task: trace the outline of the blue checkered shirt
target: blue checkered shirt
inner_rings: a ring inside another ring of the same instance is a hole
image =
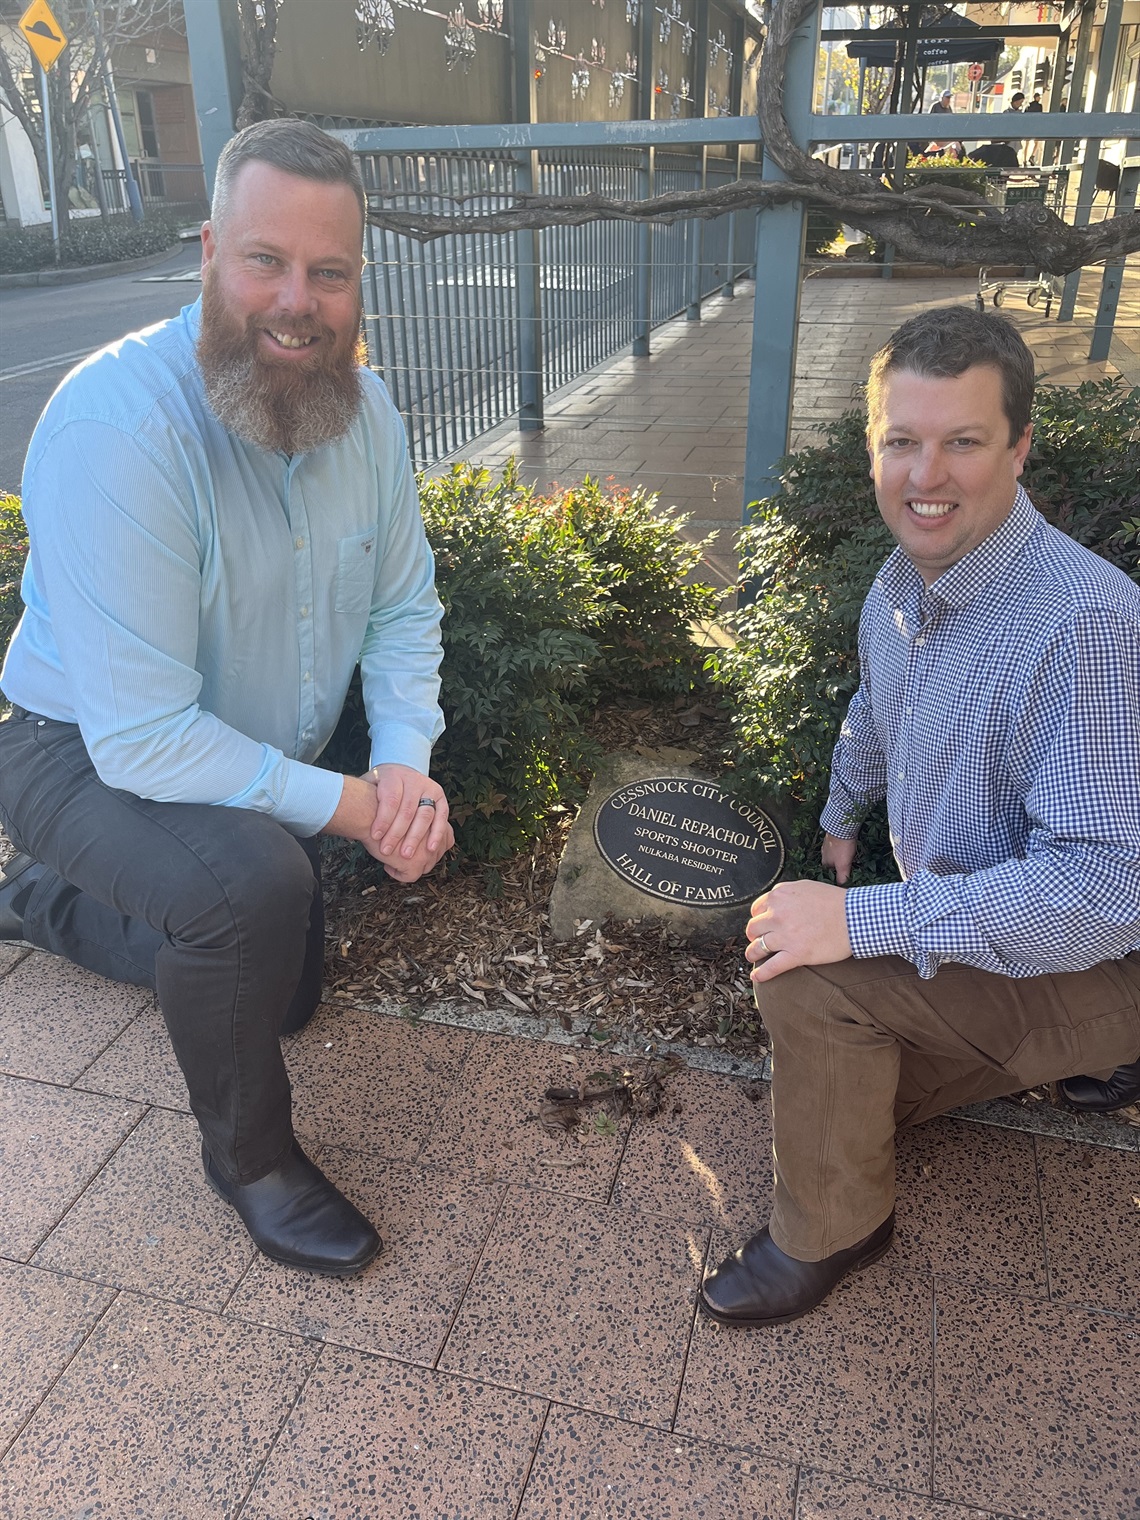
[[[901,882],[849,890],[845,916],[855,957],[901,954],[927,979],[948,961],[1016,977],[1081,970],[1140,948],[1140,589],[1120,571],[1047,524],[1020,487],[1011,513],[997,529],[928,588],[902,549],[896,549],[878,574],[862,611],[859,642],[861,678],[834,752],[830,796],[820,821],[828,834],[852,839],[866,806],[885,797]]]

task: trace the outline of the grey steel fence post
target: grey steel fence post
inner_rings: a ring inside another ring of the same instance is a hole
[[[639,222],[637,235],[632,354],[641,358],[649,355],[652,320],[653,248],[653,227],[645,222]],[[653,120],[655,105],[654,76],[654,44],[656,17],[653,0],[642,0],[639,18],[637,74],[638,82],[638,120]],[[653,196],[655,177],[655,150],[651,147],[644,150],[637,176],[638,198],[643,200]]]
[[[1112,80],[1112,74],[1119,41],[1123,0],[1108,0],[1101,38],[1091,110],[1098,112],[1106,110]],[[1090,220],[1101,145],[1100,139],[1087,139],[1074,216],[1074,225],[1086,225]],[[1076,269],[1067,276],[1058,309],[1057,320],[1062,322],[1072,320],[1079,291],[1082,270]]]
[[[208,196],[212,195],[216,165],[222,150],[233,133],[243,91],[238,8],[231,0],[183,0],[194,99]]]
[[[697,0],[696,11],[694,74],[694,116],[707,117],[709,29],[709,0]],[[690,223],[689,285],[686,318],[690,321],[699,321],[701,317],[705,231],[705,218],[694,218]],[[700,187],[703,192],[707,188],[708,170],[708,147],[700,147]]]
[[[791,423],[801,279],[800,274],[806,216],[802,201],[760,211],[756,253],[755,295],[744,480],[743,521],[748,522],[752,504],[778,490],[777,463],[788,451]],[[794,141],[806,151],[820,26],[820,10],[815,6],[797,29],[790,44],[785,81],[785,112]],[[779,167],[765,152],[762,171],[765,179],[787,178]]]
[[[1089,353],[1090,361],[1102,361],[1108,359],[1112,342],[1115,319],[1126,261],[1124,257],[1107,262],[1103,273],[1101,291]],[[1132,211],[1136,204],[1138,183],[1140,183],[1140,157],[1123,167],[1114,212],[1117,216]],[[1140,139],[1126,143],[1125,154],[1126,160],[1140,150]]]
[[[541,284],[541,235],[538,228],[516,232],[516,250],[519,350],[519,429],[525,432],[541,430],[544,425],[542,309]],[[535,189],[538,180],[536,152],[524,152],[517,155],[516,185],[520,192],[529,193]]]

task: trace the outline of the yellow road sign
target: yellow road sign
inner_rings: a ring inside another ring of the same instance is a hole
[[[18,25],[38,61],[45,70],[50,70],[69,41],[45,0],[34,0],[21,17]]]

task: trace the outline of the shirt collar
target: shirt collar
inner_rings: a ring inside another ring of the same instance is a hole
[[[896,603],[916,593],[928,604],[954,609],[964,606],[986,588],[1023,550],[1042,520],[1024,489],[1019,484],[1011,511],[991,534],[951,567],[928,588],[923,587],[922,577],[901,547],[897,547],[881,570],[879,579],[882,589]]]

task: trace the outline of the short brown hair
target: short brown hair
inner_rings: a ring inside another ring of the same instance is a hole
[[[872,359],[867,389],[869,441],[872,437],[882,411],[884,384],[891,373],[904,370],[927,377],[955,378],[973,366],[991,366],[1001,374],[1003,410],[1009,426],[1011,448],[1016,445],[1029,424],[1035,384],[1034,357],[1015,328],[1002,316],[961,306],[935,308],[917,315],[899,327]]]
[[[355,157],[343,143],[309,122],[291,117],[254,123],[237,134],[227,142],[219,158],[211,206],[211,220],[216,229],[227,213],[235,179],[244,164],[255,161],[265,162],[285,172],[320,182],[346,185],[353,191],[360,204],[362,219],[366,211],[365,193]]]

